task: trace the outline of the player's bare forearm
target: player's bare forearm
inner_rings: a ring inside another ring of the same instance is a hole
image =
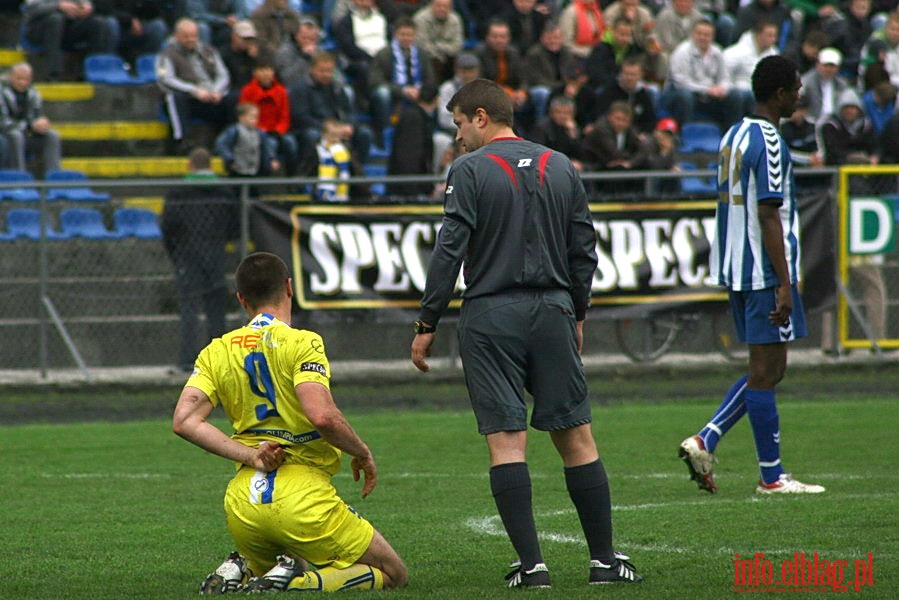
[[[363,498],[369,495],[375,487],[377,482],[377,468],[371,451],[346,420],[340,413],[334,416],[326,425],[317,426],[317,430],[321,433],[322,437],[332,445],[353,457],[351,461],[351,467],[354,481],[360,481],[360,475],[365,475],[361,494]]]
[[[775,272],[781,285],[790,283],[783,238],[783,230],[779,214],[779,207],[770,205],[760,205],[758,210],[764,248],[770,259]]]
[[[783,230],[779,214],[779,207],[770,205],[759,205],[759,216],[764,249],[768,255],[778,279],[778,287],[776,291],[777,303],[775,310],[768,316],[771,322],[778,326],[784,326],[792,313],[792,292],[783,239]]]
[[[285,458],[283,450],[278,444],[271,442],[263,442],[259,448],[252,448],[234,440],[206,420],[214,407],[205,393],[196,388],[186,387],[182,392],[175,409],[173,419],[173,431],[182,438],[215,455],[261,470],[270,471],[279,467]]]
[[[334,402],[329,390],[322,385],[310,382],[297,385],[295,390],[304,412],[323,439],[336,448],[352,456],[351,466],[353,470],[354,480],[359,480],[360,472],[364,473],[365,477],[362,493],[364,498],[376,487],[377,471],[373,456],[369,448],[354,430]]]

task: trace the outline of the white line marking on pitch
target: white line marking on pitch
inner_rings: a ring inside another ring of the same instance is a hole
[[[705,506],[719,504],[739,504],[766,501],[771,497],[752,496],[748,498],[736,499],[718,499],[708,502],[686,501],[624,505],[613,505],[612,511],[634,511],[648,509],[681,507],[686,506]],[[498,514],[484,517],[470,517],[463,522],[465,526],[476,533],[492,536],[506,536]],[[683,554],[704,554],[709,552],[708,548],[691,549],[663,544],[654,544],[650,545],[627,543],[621,549],[627,551],[641,551]],[[538,532],[538,537],[543,540],[568,544],[586,545],[582,537],[552,532]],[[841,499],[865,499],[895,497],[890,493],[879,493],[875,494],[846,494],[837,496]],[[575,513],[572,508],[536,513],[536,518],[561,516]],[[762,551],[773,555],[794,553],[795,548],[766,548]],[[713,551],[722,554],[732,555],[746,549],[721,547]]]

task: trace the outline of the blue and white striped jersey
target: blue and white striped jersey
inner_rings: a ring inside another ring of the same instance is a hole
[[[764,248],[758,210],[760,204],[778,204],[784,235],[784,247],[791,283],[797,283],[800,279],[799,223],[791,158],[788,147],[775,126],[765,119],[745,117],[730,128],[720,142],[717,172],[719,199],[716,211],[716,230],[710,253],[710,272],[713,281],[734,291],[758,290],[776,286],[779,282],[769,257]]]

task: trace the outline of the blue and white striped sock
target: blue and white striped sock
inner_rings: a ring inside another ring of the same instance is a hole
[[[702,440],[706,450],[713,453],[718,442],[729,429],[733,427],[746,412],[745,390],[748,376],[743,374],[730,388],[725,396],[723,401],[710,420],[698,435]]]
[[[775,482],[784,471],[781,465],[779,445],[780,441],[779,418],[775,400],[775,390],[764,390],[746,389],[745,394],[745,402],[753,432],[762,481],[766,483]]]

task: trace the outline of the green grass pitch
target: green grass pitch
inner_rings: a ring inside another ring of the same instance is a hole
[[[379,488],[364,502],[346,468],[334,479],[343,497],[379,528],[408,563],[411,586],[398,592],[357,592],[352,595],[423,599],[471,599],[528,597],[565,598],[721,599],[734,596],[734,554],[749,558],[762,551],[779,576],[782,562],[801,552],[829,561],[848,560],[845,597],[899,598],[899,495],[897,489],[897,414],[895,373],[880,373],[882,393],[816,394],[790,399],[788,389],[780,401],[784,464],[800,479],[825,484],[828,492],[821,496],[756,497],[756,469],[750,431],[744,419],[719,446],[718,495],[700,493],[675,455],[678,442],[707,420],[719,392],[659,403],[660,395],[594,407],[594,426],[612,486],[616,548],[629,554],[647,581],[638,586],[586,586],[587,550],[566,492],[560,463],[544,434],[532,434],[529,448],[536,518],[554,585],[552,590],[505,590],[503,577],[514,554],[502,531],[489,491],[486,449],[466,408],[363,409],[355,402],[346,413],[373,450],[380,466]],[[192,598],[201,579],[231,551],[220,501],[233,466],[175,437],[163,416],[134,422],[34,424],[0,427],[0,452],[6,468],[0,495],[3,516],[0,561],[0,598],[74,600]],[[873,586],[852,590],[853,564],[873,553]],[[617,387],[608,380],[597,393],[608,398]],[[447,394],[460,394],[460,388],[435,385]],[[810,597],[837,597],[836,592],[818,592]],[[639,380],[620,384],[639,389]]]

